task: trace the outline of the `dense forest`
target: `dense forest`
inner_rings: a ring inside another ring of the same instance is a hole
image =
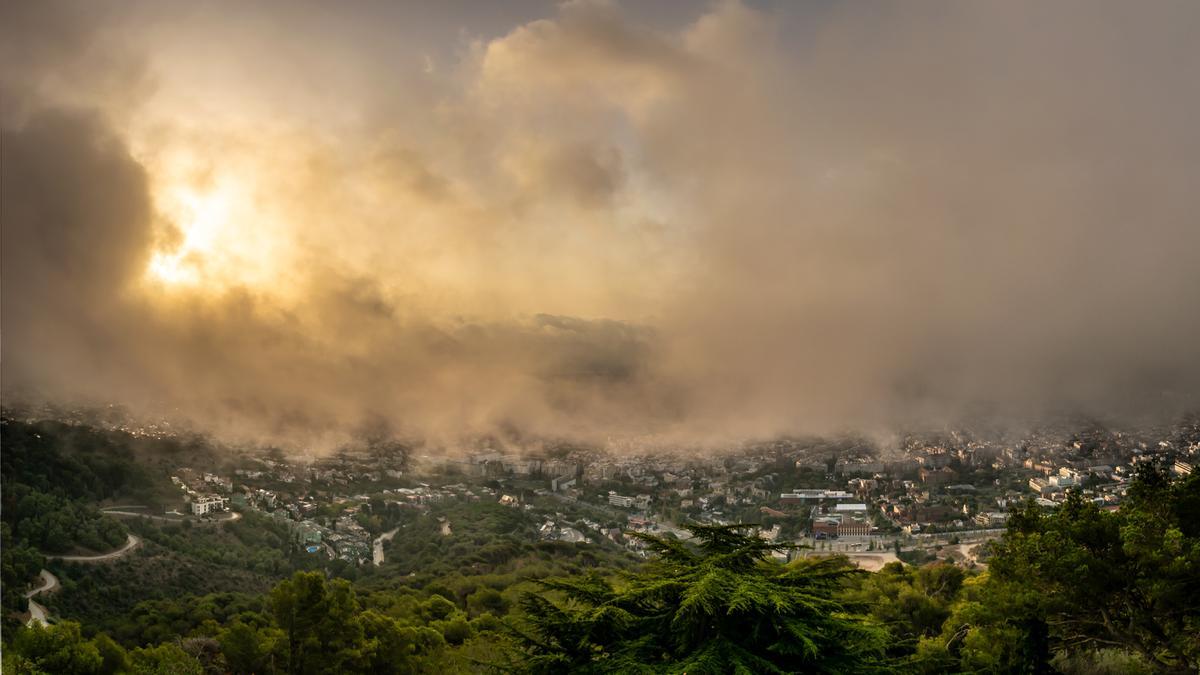
[[[645,560],[601,543],[539,542],[522,511],[487,502],[438,504],[428,512],[378,510],[375,526],[403,529],[383,567],[322,563],[289,548],[287,531],[274,519],[248,511],[241,520],[217,525],[111,520],[96,511],[96,503],[130,494],[153,495],[160,477],[116,435],[83,428],[4,423],[4,673],[417,673],[421,672],[838,673],[1186,673],[1200,665],[1200,475],[1175,480],[1161,467],[1145,464],[1119,510],[1104,510],[1076,496],[1051,512],[1027,502],[1012,511],[1005,536],[994,542],[986,569],[966,569],[939,561],[918,565],[892,563],[871,574],[836,556],[782,562],[774,554],[788,547],[760,539],[751,526],[690,526],[690,540],[629,533],[647,546]],[[44,599],[58,620],[48,627],[21,626],[22,594],[44,566],[60,578],[62,589]],[[128,528],[145,540],[136,554],[105,565],[62,564],[46,557],[56,551],[109,549]],[[67,509],[79,525],[45,534]],[[34,532],[25,520],[46,524]]]

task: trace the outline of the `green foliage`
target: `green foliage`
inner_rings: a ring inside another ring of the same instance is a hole
[[[126,540],[125,528],[116,520],[102,516],[95,507],[83,502],[69,499],[59,491],[47,493],[21,483],[10,483],[4,487],[4,520],[11,527],[14,538],[22,544],[51,553],[65,553],[77,547],[94,551],[108,551],[120,545]]]
[[[271,610],[286,647],[287,672],[299,674],[353,672],[393,673],[414,672],[427,655],[440,649],[446,643],[441,633],[426,627],[404,626],[394,619],[372,610],[362,611],[354,590],[347,581],[338,579],[329,581],[317,572],[301,572],[278,585],[270,594]]]
[[[131,651],[129,655],[131,675],[204,675],[204,668],[198,660],[173,643],[164,643],[153,647],[139,648]]]
[[[286,663],[284,650],[285,636],[281,631],[270,627],[256,626],[245,623],[240,619],[235,619],[229,626],[221,631],[218,638],[219,645],[229,670],[236,675],[249,675],[253,673],[274,672],[276,663]]]
[[[4,632],[14,631],[20,624],[6,619],[9,615],[24,611],[26,602],[21,591],[27,587],[31,581],[35,579],[45,563],[43,555],[35,549],[23,544],[18,544],[12,535],[9,523],[0,523],[0,564],[3,568],[0,572],[0,584],[3,588],[2,601],[3,612],[6,618]]]
[[[1194,670],[1200,666],[1200,585],[1200,527],[1196,518],[1200,495],[1200,476],[1194,475],[1173,484],[1163,469],[1147,466],[1134,481],[1125,504],[1116,513],[1104,511],[1074,495],[1050,515],[1029,504],[1013,514],[1006,537],[996,545],[990,568],[997,585],[1030,589],[1039,595],[1033,611],[1046,620],[1054,643],[1066,651],[1116,646],[1139,654],[1158,668]]]
[[[1172,483],[1164,470],[1148,466],[1133,480],[1126,502],[1115,512],[1101,509],[1075,495],[1050,514],[1030,503],[1013,511],[1005,537],[993,544],[988,573],[965,580],[939,635],[930,635],[927,622],[922,628],[913,660],[922,671],[1026,672],[1195,672],[1200,656],[1200,604],[1194,601],[1200,591],[1200,529],[1197,525],[1200,479],[1194,476]],[[892,625],[897,634],[914,634],[920,622],[910,618]]]
[[[4,440],[4,452],[0,457],[5,493],[11,485],[23,484],[40,493],[60,495],[68,499],[92,503],[121,496],[143,499],[154,495],[154,482],[145,466],[137,461],[133,447],[137,443],[153,443],[148,439],[135,439],[122,432],[106,431],[95,427],[48,421],[23,422],[0,418],[0,432]],[[5,508],[10,507],[9,496],[5,494]]]
[[[129,667],[129,660],[125,649],[106,634],[100,633],[94,637],[92,641],[101,657],[102,662],[100,672],[109,675],[125,672]]]
[[[127,525],[145,540],[137,553],[99,566],[47,561],[40,551],[114,547],[125,535],[120,524],[96,513],[95,502],[153,490],[150,465],[184,449],[182,442],[152,441],[65,425],[4,422],[2,551],[6,643],[4,673],[228,673],[689,672],[844,672],[1113,673],[1196,672],[1200,654],[1200,478],[1172,482],[1164,471],[1147,469],[1135,479],[1120,510],[1111,513],[1074,496],[1052,514],[1028,504],[1011,513],[1007,535],[990,545],[989,570],[980,574],[937,562],[917,566],[893,563],[874,575],[856,571],[842,558],[781,563],[772,558],[780,547],[744,533],[742,527],[692,527],[692,541],[637,535],[655,556],[635,568],[628,554],[604,540],[589,545],[538,541],[535,516],[489,502],[443,502],[423,512],[376,496],[357,517],[375,532],[400,526],[384,567],[359,568],[292,553],[286,526],[251,512],[238,522],[189,527],[136,520]],[[40,598],[62,622],[47,628],[21,628],[22,591],[46,564],[61,578],[62,591]],[[928,563],[930,555],[918,549],[900,553],[907,562]],[[581,513],[555,501],[567,522]]]
[[[567,603],[555,602],[544,594],[528,594],[521,599],[527,625],[521,636],[531,656],[525,665],[533,672],[569,672],[656,671],[699,673],[863,672],[881,668],[885,634],[849,612],[834,595],[847,578],[857,573],[842,559],[802,560],[784,566],[769,556],[781,547],[742,532],[746,526],[690,526],[699,545],[692,546],[670,539],[638,534],[659,557],[615,587],[597,574],[542,583],[545,588],[566,597]]]
[[[462,574],[476,575],[518,573],[526,577],[546,576],[552,573],[576,573],[590,568],[627,566],[630,560],[627,554],[610,543],[598,545],[538,541],[536,528],[539,523],[520,510],[488,502],[441,504],[427,515],[409,512],[401,519],[402,533],[387,550],[386,568],[402,575],[415,574],[417,583],[425,583],[436,578]],[[451,524],[451,535],[444,535],[439,517]],[[465,602],[465,595],[450,598],[456,602]]]
[[[244,601],[245,596],[227,593],[232,588],[248,593],[263,593],[271,588],[271,579],[244,571],[202,562],[162,549],[147,541],[136,554],[104,564],[53,564],[52,569],[63,585],[61,592],[46,596],[44,602],[56,616],[67,616],[81,620],[91,629],[106,631],[126,646],[139,646],[187,635],[206,619],[224,620],[227,604]],[[190,602],[196,595],[214,594],[212,603],[196,604]]]
[[[214,526],[189,527],[192,521],[185,521],[181,524],[160,525],[156,522],[144,520],[134,521],[131,525],[132,529],[145,539],[191,559],[225,567],[244,570],[278,579],[288,575],[299,567],[320,562],[312,557],[299,554],[289,555],[291,547],[287,526],[258,512],[246,512],[241,519]]]
[[[284,631],[288,649],[289,672],[296,673],[328,672],[346,668],[355,663],[360,656],[355,650],[356,643],[361,643],[363,635],[361,624],[356,621],[357,603],[349,583],[340,579],[328,585],[322,574],[314,572],[299,573],[275,587],[270,596],[270,606],[277,625]]]
[[[508,612],[510,603],[502,594],[494,589],[485,587],[478,590],[467,597],[467,607],[473,616],[478,616],[487,613],[502,615]]]
[[[856,604],[870,607],[869,615],[875,622],[888,628],[892,637],[888,651],[895,656],[911,653],[915,648],[919,639],[939,635],[963,584],[965,575],[962,569],[949,564],[937,564],[916,568],[898,563],[889,563],[876,574],[859,576],[854,581],[853,588],[845,593],[844,598]]]
[[[37,624],[21,628],[13,641],[12,648],[15,657],[10,669],[6,667],[6,672],[21,673],[45,673],[50,674],[67,673],[83,675],[104,673],[104,659],[96,645],[83,637],[78,622],[64,621],[46,628]]]

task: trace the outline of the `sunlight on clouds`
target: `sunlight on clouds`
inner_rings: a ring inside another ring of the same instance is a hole
[[[263,206],[250,181],[243,176],[206,174],[203,180],[178,178],[177,173],[169,171],[157,181],[164,185],[156,191],[156,208],[176,234],[151,253],[145,276],[157,289],[222,291],[235,287],[249,287],[265,290],[276,283],[280,264],[274,220]]]
[[[205,258],[220,254],[218,247],[222,232],[230,227],[230,211],[231,191],[227,186],[207,193],[199,193],[188,188],[171,191],[165,201],[164,210],[181,231],[182,241],[171,251],[158,251],[152,256],[148,271],[156,279],[166,284],[195,284],[202,280],[202,270]]]

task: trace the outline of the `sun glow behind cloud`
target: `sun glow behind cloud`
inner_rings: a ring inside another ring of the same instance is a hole
[[[978,400],[1019,416],[1049,403],[1106,412],[1170,386],[1196,392],[1196,267],[1184,260],[1195,246],[1196,68],[1193,7],[1087,10],[1096,19],[1081,27],[1076,8],[949,3],[887,15],[849,3],[802,11],[722,1],[659,22],[633,3],[582,0],[486,26],[450,15],[439,33],[404,3],[332,13],[321,3],[289,2],[288,9],[151,3],[92,16],[40,2],[24,23],[0,20],[0,86],[14,118],[5,122],[5,359],[31,382],[61,379],[64,388],[166,400],[201,417],[246,416],[248,424],[319,429],[377,417],[429,431],[487,430],[501,424],[555,433],[674,432],[696,437],[928,422],[937,424]],[[50,49],[43,34],[59,22],[72,44],[91,48]],[[115,359],[96,359],[96,345],[113,345]]]
[[[202,280],[204,259],[220,253],[217,248],[223,230],[229,228],[231,191],[227,186],[207,193],[201,193],[188,188],[172,191],[167,197],[164,211],[173,215],[172,220],[181,232],[181,241],[169,251],[160,250],[154,253],[147,270],[155,279],[169,285],[196,284]]]
[[[197,171],[193,168],[184,170],[158,169],[155,179],[155,207],[162,220],[159,245],[151,252],[144,276],[150,287],[160,292],[196,291],[218,293],[235,287],[252,288],[258,291],[278,291],[284,239],[280,218],[260,194],[251,172],[233,171],[216,175],[209,170]]]

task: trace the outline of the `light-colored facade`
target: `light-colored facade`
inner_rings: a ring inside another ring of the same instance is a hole
[[[193,515],[200,516],[210,513],[225,510],[225,499],[216,495],[206,495],[195,498],[191,503],[191,510]]]

